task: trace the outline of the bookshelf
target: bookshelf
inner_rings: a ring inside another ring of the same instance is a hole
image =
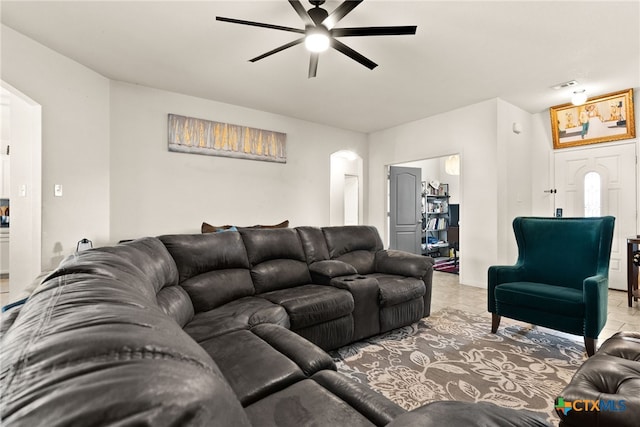
[[[449,197],[448,184],[440,184],[436,187],[430,184],[423,185],[422,204],[423,254],[435,257],[449,257],[449,245],[447,241],[447,232],[449,225],[450,218],[449,213]]]

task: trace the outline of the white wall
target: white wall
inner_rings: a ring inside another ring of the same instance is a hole
[[[536,163],[531,161],[533,147],[534,133],[531,114],[498,98],[495,102],[496,113],[495,122],[486,124],[485,135],[481,135],[482,127],[478,129],[474,139],[489,137],[495,132],[494,142],[487,140],[488,146],[493,146],[495,157],[496,188],[489,188],[486,179],[487,170],[475,159],[462,159],[466,166],[462,177],[463,184],[467,182],[464,175],[471,168],[483,179],[473,183],[481,185],[473,194],[495,194],[496,210],[496,217],[492,218],[487,216],[488,209],[485,203],[476,210],[467,210],[469,193],[465,192],[465,197],[461,203],[460,195],[460,177],[447,176],[443,169],[447,156],[405,163],[401,166],[422,168],[422,181],[435,179],[450,185],[451,203],[460,203],[462,211],[471,212],[471,216],[466,216],[464,222],[495,221],[497,227],[495,259],[488,264],[512,264],[517,260],[518,250],[513,234],[512,221],[516,216],[531,215],[532,207],[532,172],[537,168]],[[425,142],[438,136],[427,135],[414,136],[415,145],[424,146]],[[470,230],[461,224],[462,234],[471,239],[476,239],[476,230]],[[463,109],[442,115],[448,117],[465,119]],[[463,282],[478,281],[476,277],[464,276]],[[542,134],[540,146],[547,147],[546,140]],[[513,131],[515,122],[521,130],[519,134]],[[548,185],[548,175],[546,171],[542,183]],[[461,249],[463,259],[472,254]],[[491,197],[487,197],[486,203],[491,203]],[[447,121],[441,120],[442,125],[446,126]],[[475,144],[475,140],[470,140],[468,144]],[[463,134],[459,134],[462,143]],[[537,147],[538,151],[547,152]],[[465,260],[461,265],[467,265]],[[484,280],[483,273],[480,280]]]
[[[498,172],[498,253],[497,264],[512,264],[517,260],[518,252],[512,226],[512,222],[515,217],[531,215],[532,205],[532,164],[531,160],[532,144],[532,121],[531,114],[500,99],[497,102],[498,111],[497,122],[498,165],[500,165]],[[522,132],[518,133],[513,131],[514,122],[520,126]]]
[[[74,251],[78,240],[86,236],[97,246],[114,243],[121,239],[175,232],[198,232],[202,221],[218,224],[234,223],[241,225],[278,222],[288,218],[292,225],[329,225],[330,153],[340,150],[352,150],[365,159],[367,155],[367,142],[364,134],[324,126],[250,109],[109,80],[3,25],[2,30],[2,80],[34,100],[42,109],[42,185],[29,194],[42,193],[42,271],[52,268],[64,257]],[[287,133],[288,162],[281,164],[167,152],[167,116],[169,112]],[[53,197],[54,183],[63,185],[63,198]],[[14,210],[11,221],[18,221]]]
[[[90,238],[98,245],[106,243],[109,237],[109,81],[91,70],[55,52],[11,29],[2,24],[2,80],[26,95],[40,105],[42,110],[42,187],[28,190],[42,191],[42,270],[56,266],[61,258],[74,251],[78,240],[84,237]],[[62,184],[64,193],[62,198],[53,198],[53,184]],[[20,221],[13,212],[11,223]],[[12,165],[12,169],[19,169],[21,165]]]
[[[498,250],[496,238],[498,230],[498,205],[497,182],[498,178],[497,147],[497,127],[498,101],[494,99],[371,134],[369,152],[369,223],[376,226],[380,231],[385,230],[386,214],[385,188],[386,184],[385,166],[393,164],[460,153],[461,158],[460,193],[460,215],[461,251],[464,256],[460,274],[462,283],[478,286],[486,286],[486,273],[488,266],[496,263]]]
[[[288,219],[292,225],[329,225],[330,154],[339,150],[350,150],[365,158],[367,153],[366,135],[227,104],[119,82],[111,82],[111,172],[111,238],[113,242],[147,235],[199,232],[203,220],[213,225],[234,224],[238,225],[269,224]],[[167,113],[172,113],[287,133],[287,164],[169,152],[167,144]]]

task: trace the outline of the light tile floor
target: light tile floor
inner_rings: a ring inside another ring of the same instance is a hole
[[[459,284],[459,275],[439,272],[434,272],[433,280],[432,303],[431,311],[435,312],[443,308],[454,308],[464,311],[479,314],[484,314],[490,319],[490,314],[487,309],[487,289]],[[618,331],[640,331],[640,302],[634,302],[632,307],[627,306],[627,295],[626,291],[609,290],[608,319],[605,327],[598,338],[599,344]],[[541,328],[547,332],[565,337],[583,343],[583,338],[578,336],[563,333],[545,328]],[[521,322],[516,322],[528,326],[532,325]]]

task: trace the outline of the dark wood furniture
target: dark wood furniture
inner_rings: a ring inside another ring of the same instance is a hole
[[[633,260],[634,256],[634,252],[640,250],[640,236],[636,236],[627,238],[627,278],[628,306],[632,308],[632,299],[637,302],[640,296],[640,292],[638,289],[638,266],[634,264]]]

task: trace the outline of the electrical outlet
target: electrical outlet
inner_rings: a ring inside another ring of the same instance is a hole
[[[23,184],[19,186],[19,197],[26,197],[27,192],[27,188],[26,184]]]
[[[57,197],[62,197],[63,195],[63,188],[61,184],[55,184],[54,187],[54,196]]]

